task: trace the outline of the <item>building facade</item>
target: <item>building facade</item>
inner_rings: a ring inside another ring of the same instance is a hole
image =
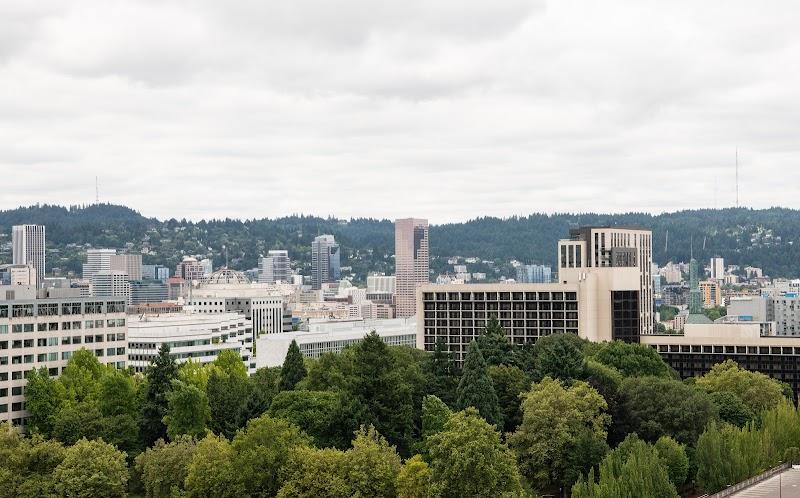
[[[0,420],[5,420],[24,427],[28,414],[25,409],[25,389],[27,372],[33,369],[46,368],[51,376],[60,375],[75,351],[85,348],[93,352],[102,363],[119,368],[126,368],[127,327],[124,301],[115,299],[79,298],[63,299],[20,299],[0,302]]]
[[[313,240],[311,248],[312,270],[312,288],[317,290],[322,288],[322,284],[337,281],[341,275],[340,247],[336,242],[333,235],[322,235],[317,237]]]
[[[111,258],[116,255],[116,249],[109,249],[101,248],[99,249],[88,249],[86,253],[86,263],[84,263],[82,275],[84,280],[91,281],[93,276],[100,272],[111,272]]]
[[[517,269],[517,282],[522,283],[550,283],[552,279],[551,273],[552,271],[550,266],[542,265],[520,265]]]
[[[190,360],[204,364],[213,362],[222,351],[229,350],[235,351],[242,359],[249,372],[254,372],[255,363],[251,362],[252,338],[251,324],[241,315],[237,313],[203,314],[182,312],[161,314],[146,313],[128,316],[128,342],[127,346],[128,364],[135,372],[144,372],[157,355],[162,345],[167,344],[170,348],[170,355],[178,364]]]
[[[395,220],[395,239],[396,317],[401,318],[415,316],[417,308],[416,292],[418,287],[430,281],[429,256],[429,230],[428,221],[424,219],[407,218]]]
[[[17,265],[30,265],[34,267],[36,272],[36,280],[35,284],[38,288],[43,281],[46,271],[46,233],[45,226],[41,225],[36,225],[28,224],[26,225],[17,225],[12,227],[12,264]]]
[[[127,273],[112,271],[100,271],[92,276],[91,282],[92,284],[92,295],[96,297],[105,298],[122,298],[127,304],[131,304],[131,285]]]
[[[278,282],[289,283],[292,281],[291,263],[289,258],[288,251],[284,250],[270,250],[267,257],[259,257],[259,283],[273,284]]]
[[[110,270],[114,271],[127,273],[130,280],[143,280],[142,265],[142,254],[115,254],[110,256]]]
[[[169,295],[168,287],[166,283],[158,280],[132,280],[130,283],[130,293],[131,297],[130,302],[133,305],[149,303],[159,303],[167,300]]]

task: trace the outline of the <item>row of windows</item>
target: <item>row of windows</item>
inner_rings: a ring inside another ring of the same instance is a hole
[[[10,305],[4,304],[0,304],[0,318],[6,318],[11,317],[15,318],[24,317],[70,315],[98,314],[109,313],[121,313],[126,311],[126,305],[124,301],[111,301],[105,302],[100,301],[96,302],[77,302],[55,303],[40,303],[14,304]]]
[[[689,353],[744,354],[751,355],[755,354],[764,355],[795,355],[800,356],[800,347],[780,346],[745,346],[723,345],[665,345],[652,345],[659,353],[676,352]]]
[[[25,333],[34,332],[34,328],[38,332],[46,332],[62,330],[79,330],[83,328],[90,329],[108,327],[106,328],[124,327],[126,323],[125,319],[122,318],[118,319],[94,320],[63,322],[18,323],[11,324],[11,333]],[[0,334],[7,334],[9,331],[9,326],[4,324],[0,326]]]
[[[523,292],[518,292],[425,292],[423,295],[423,301],[507,301],[511,300],[520,301],[560,301],[564,300],[573,301],[577,301],[577,292]]]
[[[124,341],[126,336],[125,333],[116,333],[114,334],[103,334],[80,336],[72,336],[40,338],[36,339],[36,347],[49,347],[61,345],[88,343],[101,343],[105,341],[111,342],[116,341]],[[24,340],[15,340],[10,342],[11,349],[29,348],[34,346],[34,339],[26,339]],[[9,341],[0,341],[0,350],[4,350],[9,348]]]

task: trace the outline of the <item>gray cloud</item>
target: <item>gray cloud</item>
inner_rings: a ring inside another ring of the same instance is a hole
[[[570,0],[556,2],[467,0],[343,1],[297,0],[292,2],[155,0],[30,2],[0,2],[0,167],[5,187],[0,209],[38,202],[79,203],[94,199],[94,175],[100,176],[102,200],[129,205],[157,217],[262,217],[301,212],[342,216],[427,216],[436,223],[484,215],[504,216],[539,211],[659,211],[733,204],[733,150],[740,148],[741,199],[748,205],[800,207],[797,200],[800,109],[800,47],[793,22],[800,8],[789,0],[767,3],[625,1],[612,3]]]

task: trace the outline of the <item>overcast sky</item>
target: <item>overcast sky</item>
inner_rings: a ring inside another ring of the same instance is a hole
[[[274,0],[0,0],[0,209],[36,203],[78,204],[95,200],[95,175],[100,176],[100,201],[123,204],[158,218],[273,217],[294,213],[340,216],[425,217],[436,223],[483,216],[572,211],[671,211],[686,208],[731,206],[735,203],[734,160],[738,146],[742,205],[800,207],[800,5],[797,1],[531,0]]]

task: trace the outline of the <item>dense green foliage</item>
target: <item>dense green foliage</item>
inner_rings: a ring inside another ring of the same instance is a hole
[[[600,464],[597,481],[595,481],[595,471],[591,470],[586,480],[582,479],[572,487],[572,497],[577,498],[611,498],[630,497],[677,498],[678,494],[669,479],[668,470],[662,461],[656,448],[634,437],[626,439],[617,449],[610,452]]]
[[[131,242],[133,251],[148,247],[145,263],[161,263],[173,268],[183,253],[213,258],[215,267],[224,265],[223,245],[227,245],[231,267],[238,269],[256,268],[258,257],[270,249],[287,249],[302,270],[310,268],[310,241],[320,233],[333,233],[342,246],[342,264],[352,267],[356,280],[363,281],[369,271],[393,272],[394,228],[390,220],[361,219],[343,220],[305,216],[292,216],[276,219],[242,220],[225,219],[194,222],[173,219],[162,221],[144,217],[129,208],[105,204],[67,207],[39,205],[0,212],[0,234],[9,234],[14,224],[35,223],[47,225],[48,248],[58,249],[58,258],[47,265],[79,273],[85,256],[85,245],[122,248]],[[640,213],[606,214],[540,214],[502,219],[487,217],[466,222],[431,226],[431,265],[439,273],[453,269],[446,264],[449,256],[476,256],[493,262],[499,273],[492,276],[514,277],[509,260],[532,261],[555,265],[555,243],[568,235],[569,229],[582,225],[640,225],[653,229],[653,259],[662,264],[668,261],[690,261],[691,240],[705,240],[703,245],[694,244],[693,255],[700,261],[720,254],[729,264],[758,266],[771,276],[800,277],[800,217],[795,210],[779,208],[762,209],[730,208],[718,210],[691,210],[655,215]],[[670,237],[668,248],[664,243],[667,230],[680,237]],[[9,253],[0,263],[11,262]]]
[[[302,379],[306,377],[307,373],[304,363],[303,357],[295,340],[291,342],[281,370],[279,385],[279,390],[282,391],[292,390]]]
[[[576,496],[675,496],[677,490],[693,492],[697,482],[710,491],[722,482],[747,477],[785,459],[800,459],[800,417],[786,396],[785,385],[726,361],[703,377],[682,382],[647,346],[587,343],[571,335],[544,337],[535,346],[506,343],[500,324],[492,323],[483,337],[495,363],[488,366],[475,340],[460,372],[442,348],[430,353],[386,345],[375,332],[341,352],[310,360],[290,350],[282,368],[261,369],[249,376],[237,352],[224,351],[209,365],[189,361],[178,367],[163,349],[143,376],[104,366],[86,349],[75,353],[59,378],[50,378],[44,370],[30,372],[26,394],[31,417],[29,438],[6,425],[0,426],[0,487],[12,496],[121,496],[127,493],[148,497],[253,496],[258,497],[385,496],[438,498],[479,496],[524,497],[573,491]],[[440,393],[451,398],[450,404],[437,397]],[[87,460],[79,469],[75,459]]]

